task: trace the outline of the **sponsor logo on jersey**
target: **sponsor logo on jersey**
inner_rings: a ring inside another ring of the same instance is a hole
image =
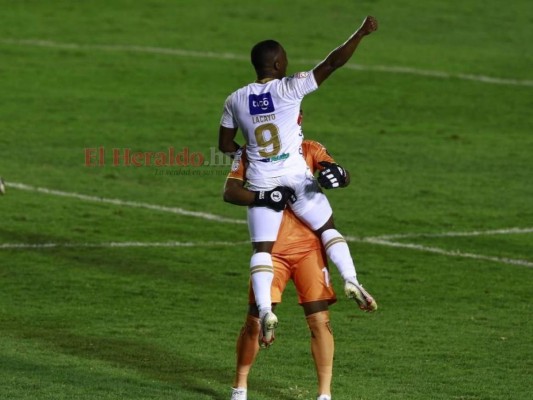
[[[249,94],[249,110],[251,115],[269,114],[275,111],[274,103],[273,103],[271,94],[269,92],[258,95]]]
[[[258,161],[263,162],[273,162],[282,161],[290,157],[290,153],[284,153],[282,154],[268,158],[259,159]]]

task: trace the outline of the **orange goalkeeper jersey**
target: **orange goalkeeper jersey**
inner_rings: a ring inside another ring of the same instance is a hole
[[[282,255],[308,251],[321,248],[321,241],[303,222],[302,223],[288,207],[284,212],[283,218],[278,235],[277,240],[273,248],[272,254],[278,254]],[[312,172],[323,169],[318,162],[325,161],[333,163],[335,162],[329,154],[324,146],[315,141],[308,140],[304,140],[302,144],[303,155],[308,165]],[[227,178],[230,178],[245,181],[245,174],[247,165],[247,161],[245,151],[243,151],[240,160],[234,163],[232,169]]]

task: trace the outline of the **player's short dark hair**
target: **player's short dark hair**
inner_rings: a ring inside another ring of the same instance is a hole
[[[252,48],[251,53],[251,61],[256,71],[260,71],[270,64],[282,47],[280,43],[274,40],[268,39],[270,40],[265,40],[258,43]]]

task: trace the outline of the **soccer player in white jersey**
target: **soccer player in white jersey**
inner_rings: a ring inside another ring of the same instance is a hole
[[[301,151],[303,136],[300,124],[300,107],[304,96],[314,91],[337,69],[342,66],[350,59],[363,37],[377,30],[377,20],[369,15],[357,30],[341,45],[335,49],[311,71],[286,76],[288,62],[286,52],[277,41],[267,40],[256,44],[251,50],[251,60],[257,75],[257,80],[233,92],[226,100],[219,130],[219,149],[224,153],[239,156],[239,145],[234,140],[239,127],[244,137],[249,165],[246,174],[248,189],[255,192],[255,202],[248,210],[248,223],[253,249],[250,265],[251,279],[261,322],[260,344],[266,348],[272,343],[278,320],[272,312],[270,289],[273,277],[272,248],[276,240],[284,240],[277,237],[285,205],[292,199],[290,206],[294,213],[320,237],[329,257],[337,267],[345,282],[345,293],[357,301],[361,308],[371,311],[377,308],[375,301],[362,287],[357,280],[355,267],[344,237],[335,229],[330,205],[307,166]],[[342,175],[343,170],[334,165],[325,171],[331,175]]]

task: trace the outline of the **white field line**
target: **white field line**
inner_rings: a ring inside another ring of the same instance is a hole
[[[421,234],[385,235],[377,237],[360,238],[346,235],[346,240],[350,242],[361,242],[392,247],[405,248],[451,256],[477,259],[515,265],[533,267],[533,262],[526,260],[503,258],[444,250],[439,248],[424,246],[416,244],[393,242],[387,239],[393,238],[397,239],[430,235],[437,237],[464,236],[476,236],[483,235],[485,231],[488,235],[501,234],[533,233],[533,228],[510,228],[497,230],[462,232],[447,232],[436,234]],[[190,211],[179,208],[162,206],[86,195],[73,192],[67,192],[37,187],[20,183],[8,182],[5,186],[23,190],[93,202],[105,203],[120,206],[142,208],[199,218],[223,223],[246,224],[246,220],[231,219],[212,214]],[[11,243],[0,244],[0,249],[14,249],[68,247],[193,247],[203,245],[193,242],[157,242],[153,243],[147,242],[112,242],[101,244],[47,243],[37,244]],[[201,242],[204,246],[223,245],[228,242]],[[231,245],[241,245],[249,242],[236,242]]]
[[[87,243],[42,243],[38,244],[18,243],[6,243],[0,244],[0,250],[19,249],[33,249],[40,250],[45,249],[68,248],[149,248],[154,247],[165,248],[188,247],[201,247],[230,246],[234,247],[238,246],[249,245],[249,241],[231,242],[218,241],[204,242],[182,242],[173,241],[169,242],[121,242]],[[533,268],[533,262],[525,260],[495,257],[462,252],[458,251],[448,251],[438,248],[423,246],[415,244],[393,242],[368,238],[359,238],[349,237],[348,241],[354,241],[386,246],[412,249],[424,252],[429,252],[448,256],[477,259],[481,260],[528,267]]]
[[[390,247],[403,248],[444,255],[454,257],[468,258],[501,263],[528,267],[533,269],[533,262],[527,260],[504,258],[470,253],[466,253],[456,250],[449,251],[439,248],[420,245],[418,244],[394,242],[376,238],[364,238],[346,237],[347,241],[352,242],[359,242],[368,243]]]
[[[129,45],[93,44],[64,43],[49,40],[29,39],[9,39],[5,38],[0,40],[0,44],[6,45],[39,47],[78,51],[88,51],[92,50],[112,52],[120,52],[149,53],[182,57],[205,58],[224,60],[229,60],[248,61],[250,57],[227,52],[223,53],[158,47]],[[503,78],[472,74],[460,73],[450,73],[442,71],[432,70],[426,70],[408,67],[376,65],[372,66],[351,63],[344,66],[345,69],[381,72],[399,74],[406,74],[431,77],[445,79],[456,79],[474,81],[483,83],[518,86],[533,87],[533,81],[508,78]],[[312,66],[317,64],[322,60],[314,60],[296,59],[290,61],[296,64],[304,64]]]
[[[156,247],[170,248],[179,247],[195,247],[234,246],[249,245],[249,241],[239,242],[212,241],[208,242],[185,242],[171,241],[169,242],[114,242],[92,243],[43,243],[39,244],[17,243],[6,243],[0,244],[0,249],[39,249],[62,248],[125,248]]]
[[[224,217],[209,213],[191,211],[176,207],[161,206],[145,203],[108,198],[86,195],[73,192],[67,192],[28,185],[21,183],[9,182],[5,186],[22,190],[31,191],[52,195],[64,197],[74,198],[79,200],[123,206],[148,209],[180,215],[199,218],[223,223],[242,224],[246,224],[246,220],[241,220]]]
[[[499,235],[520,234],[529,233],[533,233],[533,228],[522,228],[514,227],[516,228],[499,229],[493,230],[479,231],[457,232],[428,233],[414,233],[398,234],[384,235],[372,237],[366,239],[389,240],[393,239],[397,240],[399,239],[418,238],[428,238],[451,237],[467,237],[476,236]]]

